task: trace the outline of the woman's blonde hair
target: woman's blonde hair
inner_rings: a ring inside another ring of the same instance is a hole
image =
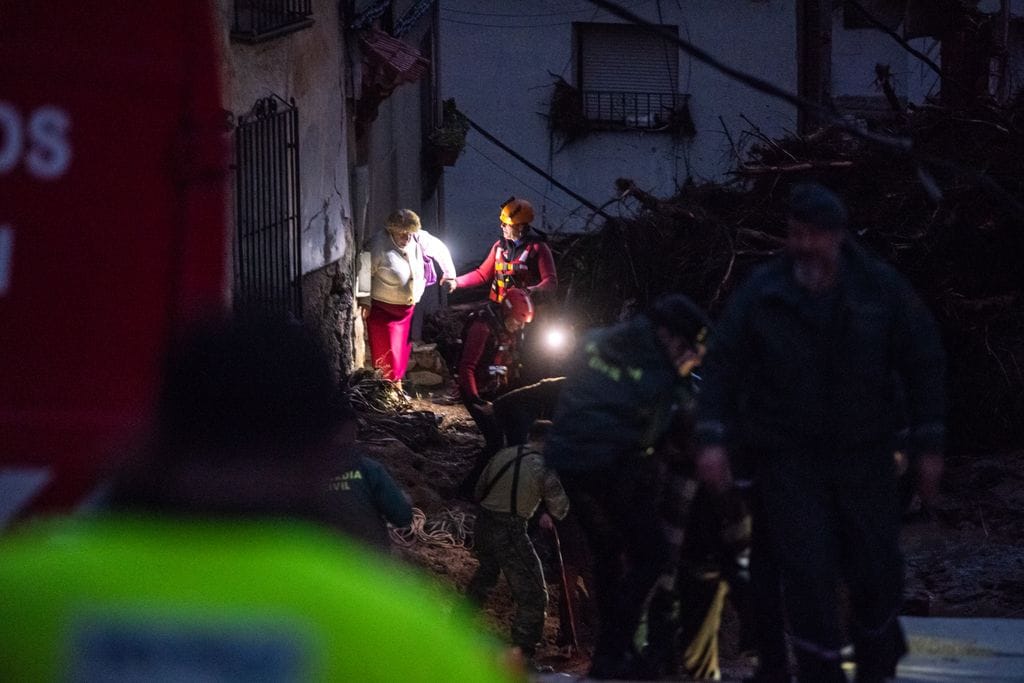
[[[421,228],[421,222],[419,216],[413,211],[409,209],[399,209],[388,216],[385,227],[389,232],[406,233],[417,233]]]

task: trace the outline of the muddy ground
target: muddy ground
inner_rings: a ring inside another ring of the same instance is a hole
[[[941,501],[931,515],[918,514],[907,520],[903,536],[907,567],[907,613],[932,616],[1024,618],[1024,451],[1002,454],[960,454],[949,456]],[[425,532],[397,547],[397,554],[405,561],[424,570],[440,584],[460,593],[469,580],[477,564],[464,544],[471,541],[472,505],[455,497],[455,489],[482,441],[472,420],[450,391],[412,400],[407,411],[392,415],[364,413],[360,434],[371,455],[384,462],[426,516]],[[593,605],[578,605],[582,655],[556,646],[557,611],[550,607],[540,659],[558,671],[581,673],[587,668],[586,654],[594,639],[587,617]],[[512,609],[506,585],[502,579],[479,623],[502,639],[507,636]],[[722,630],[723,670],[727,677],[737,677],[748,671],[750,663],[737,653],[735,615],[727,610]],[[553,604],[560,588],[557,567],[552,557],[545,567]]]

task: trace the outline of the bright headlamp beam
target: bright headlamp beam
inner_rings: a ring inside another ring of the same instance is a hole
[[[545,336],[545,341],[547,346],[552,349],[558,349],[564,347],[567,341],[567,334],[563,329],[557,328],[553,328],[546,331]]]

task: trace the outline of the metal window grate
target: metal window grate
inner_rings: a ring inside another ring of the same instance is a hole
[[[291,315],[298,319],[302,317],[300,228],[301,207],[300,202],[298,132],[298,111],[293,100],[286,102],[275,95],[257,101],[250,112],[238,118],[235,131],[236,211],[237,234],[234,243],[234,297],[236,308],[253,309],[276,315]]]
[[[669,130],[686,105],[686,95],[679,93],[678,48],[660,33],[678,33],[676,26],[660,26],[660,31],[655,33],[646,28],[622,24],[576,23],[574,27],[576,40],[577,80],[582,99],[582,114],[590,128],[614,130]]]
[[[677,113],[686,105],[688,95],[676,93],[651,93],[583,90],[582,94],[583,100],[583,112],[586,119],[597,127],[649,130],[661,129],[671,125]]]
[[[311,0],[235,0],[234,9],[234,20],[231,34],[233,39],[243,42],[253,43],[271,39],[278,36],[305,28],[313,24]]]

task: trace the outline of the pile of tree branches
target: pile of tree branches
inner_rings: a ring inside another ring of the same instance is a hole
[[[597,232],[553,238],[565,308],[583,325],[604,324],[668,291],[682,291],[717,314],[734,288],[758,264],[780,251],[785,233],[785,201],[792,183],[815,178],[838,191],[847,201],[856,238],[909,277],[939,320],[950,355],[951,423],[959,448],[1020,446],[1024,441],[1024,302],[1021,292],[1020,259],[1024,251],[1024,219],[1018,208],[1024,201],[1024,172],[1019,156],[1024,147],[1024,95],[1007,107],[980,104],[967,111],[928,106],[906,111],[878,130],[912,140],[916,154],[900,155],[870,144],[838,128],[825,128],[808,135],[773,139],[753,131],[758,140],[727,183],[682,186],[674,197],[656,198],[625,177],[615,183],[621,218],[606,221]],[[1000,191],[978,183],[978,174],[985,174]],[[919,161],[931,157],[947,161],[940,165]]]

